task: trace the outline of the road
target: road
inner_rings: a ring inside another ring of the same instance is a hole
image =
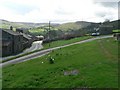
[[[54,50],[66,47],[77,44],[79,44],[83,43],[88,42],[99,39],[108,38],[112,37],[112,35],[108,36],[98,36],[94,38],[89,39],[78,42],[66,45],[52,48],[44,50],[30,54],[16,59],[2,63],[1,62],[0,66],[4,67],[8,65],[14,64],[26,61],[39,57],[40,57],[47,54],[53,50]]]
[[[4,61],[10,58],[18,56],[26,53],[31,52],[36,50],[41,49],[43,48],[42,43],[42,41],[37,41],[33,42],[31,47],[24,50],[23,52],[16,55],[12,55],[7,57],[2,58],[2,61]]]
[[[23,51],[23,53],[31,52],[36,50],[41,49],[43,48],[42,43],[42,41],[37,41],[33,42],[32,46],[29,48]]]

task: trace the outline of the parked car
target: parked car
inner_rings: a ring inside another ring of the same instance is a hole
[[[95,36],[99,36],[100,34],[98,31],[97,33],[93,33],[90,35]]]

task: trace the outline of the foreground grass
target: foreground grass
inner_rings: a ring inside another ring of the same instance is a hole
[[[3,69],[3,88],[51,88],[74,88],[74,87],[78,88],[82,87],[103,88],[107,87],[108,88],[117,88],[118,86],[118,62],[117,55],[118,57],[117,47],[118,43],[111,38],[109,39],[96,40],[94,41],[85,43],[71,46],[51,52],[50,54],[55,60],[54,59],[54,64],[49,64],[48,60],[45,58],[48,58],[48,55],[44,56],[40,58],[33,59],[33,60],[18,64],[9,66],[4,68]],[[64,72],[68,72],[72,70],[77,70],[79,74],[75,75],[64,75]]]

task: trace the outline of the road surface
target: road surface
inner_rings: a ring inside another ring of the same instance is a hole
[[[36,50],[41,49],[43,48],[42,43],[42,41],[37,41],[33,42],[32,46],[29,48],[23,51],[23,53],[31,52]]]
[[[33,59],[39,57],[40,57],[47,54],[53,50],[54,50],[66,47],[77,44],[79,44],[92,41],[95,40],[105,38],[109,38],[113,36],[111,35],[109,36],[100,36],[93,38],[85,40],[78,42],[66,45],[52,48],[44,50],[30,54],[16,59],[2,63],[1,62],[0,66],[4,67],[8,65],[14,64],[22,62]]]
[[[26,53],[31,52],[36,50],[41,49],[43,48],[42,43],[44,41],[37,41],[33,42],[31,47],[26,49],[21,53],[16,55],[12,55],[7,57],[2,58],[2,61],[4,61],[10,58],[18,56]]]

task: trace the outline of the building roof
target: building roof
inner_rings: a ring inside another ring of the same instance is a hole
[[[29,40],[30,39],[32,38],[27,35],[23,33],[22,32],[23,37]]]
[[[8,29],[0,29],[1,30],[8,33],[12,35],[21,35],[21,34],[12,30]]]
[[[44,38],[44,36],[35,36],[38,38]]]

